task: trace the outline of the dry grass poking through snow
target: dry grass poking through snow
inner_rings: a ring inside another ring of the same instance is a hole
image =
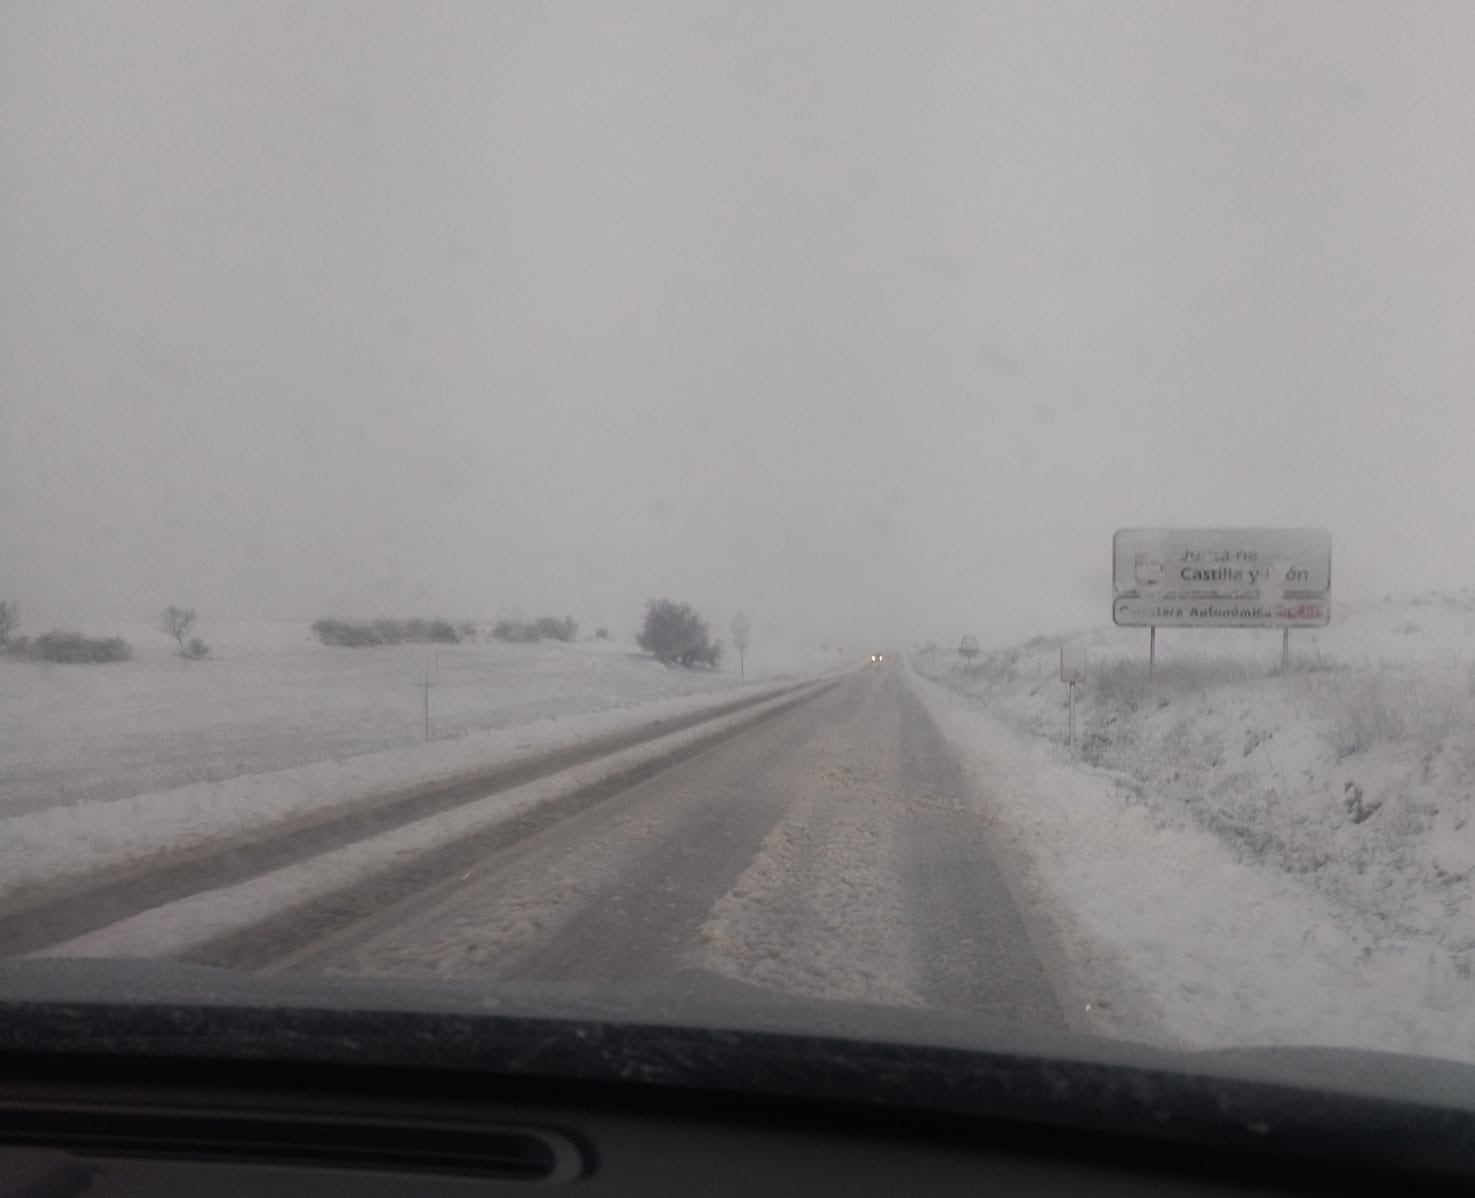
[[[1224,842],[1241,862],[1294,876],[1329,899],[1370,951],[1408,951],[1429,959],[1439,994],[1475,1002],[1475,684],[1475,596],[1463,594],[1377,604],[1314,638],[1299,635],[1292,670],[1278,670],[1278,638],[1177,637],[1148,679],[1144,638],[1106,631],[1075,639],[1093,647],[1092,675],[1079,694],[1080,739],[1074,757],[1082,767],[1111,776],[1127,804],[1141,807],[1159,827],[1200,828]],[[972,673],[917,666],[1015,727],[1065,747],[1065,688],[1056,680],[1057,642],[1040,642],[987,656]]]

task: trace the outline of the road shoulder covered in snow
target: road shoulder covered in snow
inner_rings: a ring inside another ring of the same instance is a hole
[[[1388,819],[1383,835],[1403,848],[1362,849],[1361,866],[1338,861],[1322,871],[1306,868],[1307,856],[1277,849],[1294,840],[1271,819],[1250,820],[1259,833],[1234,832],[1243,782],[1226,787],[1187,749],[1141,752],[1153,765],[1136,771],[1089,764],[1061,744],[1063,687],[1033,667],[988,682],[935,669],[936,680],[909,674],[913,686],[964,767],[980,810],[990,822],[1003,860],[1014,864],[1014,884],[1046,930],[1072,1021],[1085,1030],[1178,1047],[1293,1044],[1343,1045],[1475,1060],[1475,995],[1458,929],[1469,910],[1468,888],[1445,884],[1461,846],[1448,844],[1446,865],[1408,862],[1409,830]],[[1407,891],[1432,888],[1446,918],[1418,923],[1377,910],[1369,895],[1386,892],[1400,913],[1421,906]],[[1317,783],[1317,770],[1299,767],[1268,800],[1292,824],[1304,798],[1294,791]],[[1151,787],[1161,765],[1198,806],[1190,817]],[[1318,735],[1280,710],[1275,731],[1286,748]],[[1094,718],[1122,723],[1131,714],[1100,703]],[[1350,876],[1375,871],[1361,890],[1344,884],[1342,865]],[[1353,825],[1357,813],[1340,805],[1335,832]],[[1036,707],[1015,700],[1027,691],[1041,697]]]
[[[703,926],[701,952],[692,964],[756,985],[809,997],[956,1010],[1010,1024],[1059,1025],[1065,1014],[1051,966],[990,845],[984,822],[967,801],[962,774],[897,667],[885,667],[856,689],[856,696],[789,757],[786,775],[769,787],[786,796],[785,810],[731,890],[715,903]]]
[[[545,804],[551,804],[702,743],[713,736],[743,728],[795,699],[786,692],[751,706],[636,745],[412,823],[221,889],[210,890],[152,909],[46,950],[46,955],[118,957],[184,958],[284,916],[310,921],[312,904],[383,876],[407,862],[461,844]]]
[[[196,784],[109,801],[91,801],[0,818],[0,902],[21,901],[106,870],[149,866],[152,861],[307,820],[315,821],[361,805],[379,803],[410,790],[453,782],[569,749],[591,739],[650,728],[652,737],[661,733],[660,722],[698,715],[742,699],[777,694],[792,683],[726,690],[553,719],[436,742],[322,761],[306,766]]]

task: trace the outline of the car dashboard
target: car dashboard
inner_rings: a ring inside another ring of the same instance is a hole
[[[731,1011],[636,1004],[646,1015],[557,999],[513,1001],[465,990],[409,1010],[370,988],[269,991],[229,982],[188,996],[137,992],[118,997],[7,984],[0,979],[0,1198],[180,1194],[283,1195],[632,1195],[841,1195],[1402,1193],[1475,1191],[1475,1072],[1400,1058],[1373,1059],[1333,1088],[1297,1086],[1265,1069],[1265,1058],[1212,1058],[1192,1070],[1177,1056],[995,1028],[991,1045],[967,1040],[966,1027],[899,1014],[830,1015],[830,1034],[794,1029],[787,1018],[735,1026]]]

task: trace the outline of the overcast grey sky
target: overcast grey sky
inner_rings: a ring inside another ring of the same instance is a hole
[[[4,0],[0,18],[0,589],[40,620],[135,616],[181,601],[222,617],[558,611],[631,629],[649,593],[692,599],[722,628],[740,606],[760,629],[894,639],[976,632],[985,643],[1110,618],[1110,534],[1131,524],[1325,525],[1333,531],[1337,596],[1475,583],[1475,153],[1475,5],[1464,3],[753,3],[70,3]]]

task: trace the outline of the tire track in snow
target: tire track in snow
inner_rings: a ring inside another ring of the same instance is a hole
[[[1061,1010],[989,849],[984,823],[964,798],[961,776],[929,718],[891,670],[886,672],[844,726],[833,727],[811,750],[812,778],[733,890],[716,904],[702,934],[702,964],[734,978],[812,997],[953,1009],[991,1017],[1056,1025],[1064,1023]]]
[[[484,977],[595,988],[653,985],[700,969],[773,991],[809,997],[952,1009],[1057,1026],[1064,1021],[1025,927],[990,857],[984,819],[961,799],[960,776],[927,716],[893,667],[847,679],[819,698],[653,778],[497,856],[442,901],[407,916],[317,966],[329,972]]]

